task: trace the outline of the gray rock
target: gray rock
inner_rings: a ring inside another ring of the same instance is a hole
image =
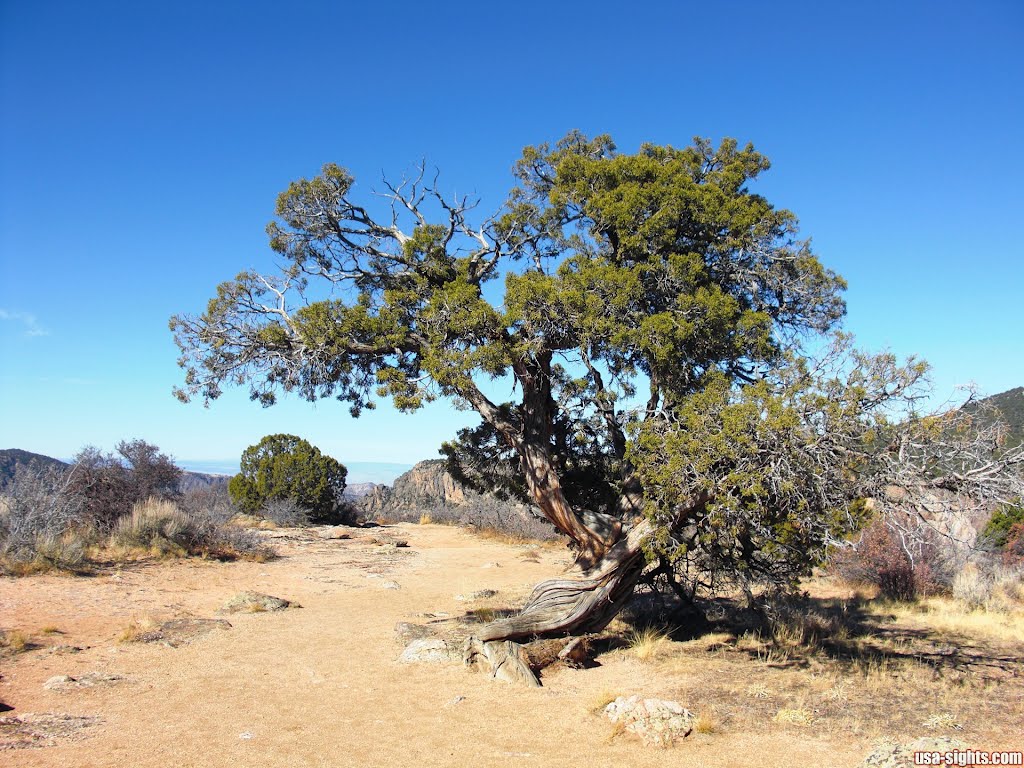
[[[936,752],[943,753],[949,751],[967,749],[965,743],[961,741],[947,737],[924,737],[901,744],[897,742],[887,741],[880,744],[867,756],[862,764],[866,768],[914,768],[914,752]]]
[[[174,648],[188,643],[216,629],[230,629],[232,625],[228,621],[221,619],[209,619],[188,617],[166,621],[157,628],[144,633],[136,638],[137,642],[158,643]]]
[[[65,692],[76,689],[100,686],[111,685],[124,680],[124,676],[95,672],[90,672],[78,677],[66,675],[59,675],[49,678],[43,685],[44,689],[60,692]]]
[[[389,580],[382,582],[381,586],[383,589],[396,590],[400,589],[401,585],[394,581]]]
[[[321,538],[329,540],[346,540],[352,538],[351,533],[339,526],[335,526],[324,529],[320,534]]]
[[[676,702],[656,699],[645,699],[639,696],[619,697],[604,709],[605,716],[614,723],[621,723],[626,730],[637,735],[647,744],[666,746],[678,739],[687,736],[693,729],[694,715]]]
[[[78,716],[59,713],[26,713],[20,715],[0,716],[0,750],[26,749],[55,746],[59,743],[69,741],[77,741],[88,736],[84,731],[103,722],[102,718],[93,716]]]
[[[424,625],[416,624],[408,622],[398,622],[395,626],[394,630],[397,638],[402,644],[407,644],[414,640],[426,638],[432,635],[430,628]]]
[[[292,607],[298,607],[298,605],[288,600],[252,591],[247,591],[238,594],[225,603],[221,610],[222,613],[253,613],[279,611]]]
[[[450,661],[452,657],[451,650],[445,641],[434,638],[424,638],[411,641],[403,651],[398,661],[402,663],[441,663]]]

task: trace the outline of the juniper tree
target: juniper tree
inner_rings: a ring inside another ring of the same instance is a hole
[[[265,436],[258,443],[245,449],[240,458],[240,472],[230,479],[228,488],[231,498],[241,510],[254,514],[264,514],[268,506],[278,502],[294,502],[305,514],[292,513],[291,517],[296,521],[304,517],[313,523],[330,522],[338,518],[342,506],[347,474],[347,469],[335,459],[326,455],[307,441],[294,435],[277,434]]]
[[[843,279],[823,265],[798,231],[797,218],[750,189],[770,163],[751,146],[699,139],[684,149],[646,144],[633,154],[619,153],[610,138],[572,133],[554,145],[527,147],[514,167],[515,184],[498,213],[474,222],[471,200],[447,198],[422,171],[401,183],[384,182],[382,217],[356,194],[354,178],[338,165],[326,165],[319,176],[294,182],[277,198],[277,219],[268,226],[270,245],[283,266],[272,276],[247,271],[220,285],[203,315],[171,318],[186,376],[179,398],[217,399],[225,385],[248,385],[252,399],[269,406],[281,390],[312,400],[334,396],[358,415],[382,397],[408,413],[441,396],[480,414],[480,427],[463,431],[444,450],[465,478],[529,498],[574,548],[577,575],[540,584],[519,615],[486,626],[481,640],[591,631],[603,627],[627,600],[648,562],[699,568],[742,585],[790,585],[817,561],[827,543],[855,530],[864,514],[864,493],[879,486],[896,401],[914,406],[925,367],[858,355],[825,340],[844,316]],[[506,383],[510,401],[488,396]],[[816,344],[826,351],[813,361],[805,352]]]

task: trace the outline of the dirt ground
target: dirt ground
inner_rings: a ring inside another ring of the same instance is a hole
[[[542,689],[515,688],[451,664],[401,664],[397,660],[404,646],[394,632],[397,622],[425,623],[464,616],[468,610],[514,608],[539,580],[556,575],[569,563],[565,551],[483,539],[461,529],[441,526],[405,524],[353,532],[352,540],[321,540],[316,530],[268,532],[281,556],[267,563],[188,560],[140,563],[86,577],[42,576],[0,580],[0,627],[28,638],[26,650],[0,655],[0,701],[13,709],[0,716],[65,715],[49,739],[42,724],[34,738],[0,730],[0,764],[17,766],[361,766],[634,766],[653,760],[679,766],[859,766],[880,736],[911,737],[929,734],[893,732],[868,713],[865,723],[830,727],[823,711],[816,724],[777,722],[772,715],[786,706],[815,708],[815,693],[843,709],[842,681],[829,680],[812,665],[795,672],[776,670],[756,653],[723,655],[705,638],[674,645],[658,663],[645,662],[624,649],[607,652],[590,669],[560,669],[544,675]],[[668,749],[645,746],[629,734],[617,735],[598,710],[611,696],[632,694],[675,699],[711,724]],[[1008,748],[1021,736],[1004,728],[1022,713],[1019,668],[1013,668],[985,694],[1005,702],[1005,714],[956,734],[975,748]],[[124,641],[126,630],[181,618],[227,620],[184,643]],[[220,615],[223,604],[244,589],[294,600],[302,606],[279,612]],[[43,687],[55,675],[86,679],[98,673],[98,685],[64,690]],[[774,685],[774,673],[804,675],[804,689]],[[870,684],[880,702],[887,696],[883,675]],[[456,599],[487,588],[496,595],[473,601]],[[397,548],[387,540],[405,539],[409,546]],[[450,633],[458,625],[439,622]],[[732,696],[744,706],[729,707]]]

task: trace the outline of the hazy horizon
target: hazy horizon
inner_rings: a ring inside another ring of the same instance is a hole
[[[413,464],[391,462],[341,461],[348,471],[347,484],[364,483],[391,484],[395,478],[412,468]],[[177,459],[175,464],[188,471],[221,475],[233,475],[239,473],[239,465],[238,460],[201,460]]]

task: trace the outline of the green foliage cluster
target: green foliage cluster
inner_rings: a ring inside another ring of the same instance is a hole
[[[1015,527],[1024,525],[1024,503],[999,505],[982,530],[981,539],[984,544],[995,549],[1004,549],[1011,537],[1011,532]]]
[[[654,525],[650,557],[751,583],[790,586],[816,562],[829,542],[843,537],[863,522],[861,499],[878,497],[889,482],[912,491],[921,473],[899,475],[896,458],[932,468],[927,483],[960,483],[930,449],[923,419],[914,441],[899,439],[896,413],[912,416],[925,366],[856,353],[846,337],[832,335],[845,312],[843,279],[823,265],[798,230],[796,217],[750,189],[770,163],[750,145],[696,138],[687,148],[646,144],[633,153],[620,153],[610,138],[572,132],[556,143],[527,147],[514,167],[514,184],[500,210],[479,224],[470,224],[471,201],[447,199],[421,174],[386,190],[393,210],[378,218],[354,199],[354,178],[338,165],[326,164],[319,176],[294,182],[277,199],[277,220],[268,226],[271,247],[284,267],[272,277],[246,271],[220,286],[203,315],[171,318],[186,375],[180,398],[217,399],[225,385],[248,384],[253,399],[269,406],[280,391],[347,402],[355,416],[383,397],[405,412],[443,396],[480,413],[481,425],[463,431],[443,449],[455,473],[476,486],[531,500],[579,547],[585,568],[601,557],[611,537],[645,519]],[[234,482],[236,498],[253,509],[274,485],[267,470],[258,484],[255,470]],[[496,377],[510,377],[514,400],[493,403],[480,384]]]
[[[231,479],[228,489],[233,501],[242,511],[259,515],[269,503],[281,500],[289,500],[308,511],[310,521],[315,523],[334,522],[340,517],[343,508],[342,499],[348,470],[337,461],[303,439],[293,435],[277,434],[264,437],[258,444],[248,447],[241,456],[240,472]]]

